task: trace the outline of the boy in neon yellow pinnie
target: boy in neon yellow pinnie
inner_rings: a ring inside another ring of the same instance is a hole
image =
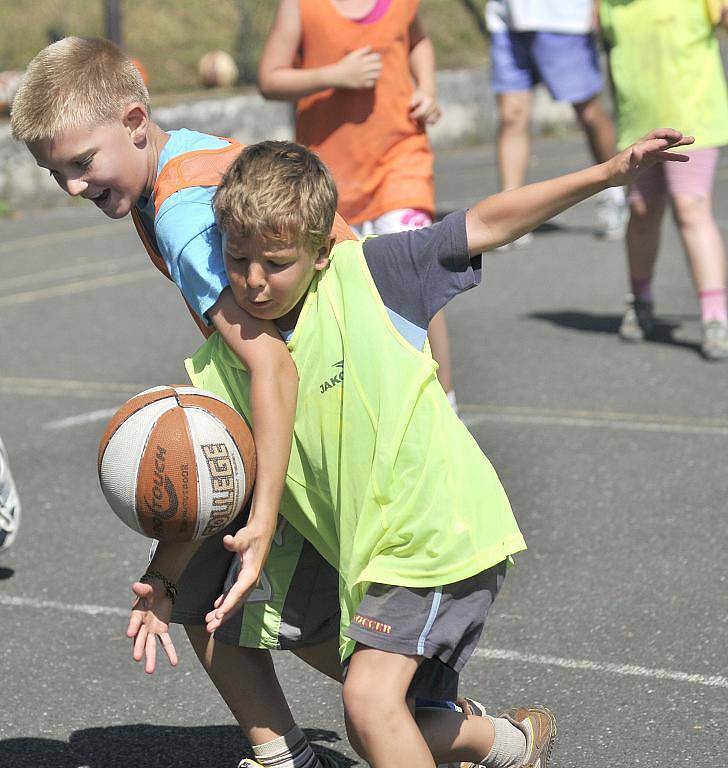
[[[693,142],[676,130],[660,128],[605,163],[572,174],[497,195],[450,215],[433,227],[334,245],[328,233],[336,206],[336,189],[324,164],[309,149],[287,142],[266,142],[246,148],[223,177],[214,201],[234,300],[253,316],[273,321],[286,340],[300,377],[293,447],[280,511],[340,573],[341,656],[347,669],[343,693],[348,735],[354,749],[375,768],[399,764],[421,767],[458,760],[510,768],[546,766],[555,734],[554,715],[540,707],[508,709],[500,718],[481,717],[433,736],[412,714],[412,698],[456,699],[458,675],[479,640],[487,612],[501,585],[509,557],[526,547],[495,471],[448,404],[425,340],[428,321],[450,298],[480,282],[481,253],[510,241],[569,207],[607,187],[625,184],[641,171],[663,160],[686,161],[688,156],[665,151]],[[243,413],[249,412],[248,374],[218,334],[212,336],[186,365],[193,384],[223,396]],[[209,632],[216,630],[238,604],[243,592],[235,584],[207,616]],[[236,538],[228,535],[223,545],[235,552]]]

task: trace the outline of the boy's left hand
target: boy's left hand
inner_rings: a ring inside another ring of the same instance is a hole
[[[695,142],[693,136],[685,136],[679,131],[669,128],[661,128],[652,131],[629,147],[609,160],[605,164],[608,175],[608,182],[610,186],[622,186],[634,180],[638,174],[660,162],[666,161],[675,162],[688,162],[690,156],[666,150],[677,147],[690,145]]]
[[[435,97],[419,89],[415,89],[410,100],[410,117],[424,125],[433,125],[441,118],[441,110]]]
[[[227,593],[220,596],[215,600],[213,609],[205,617],[207,631],[211,633],[227,620],[258,584],[266,561],[274,533],[248,525],[238,530],[235,536],[227,535],[223,538],[223,546],[230,551],[238,554],[241,563],[237,580]]]

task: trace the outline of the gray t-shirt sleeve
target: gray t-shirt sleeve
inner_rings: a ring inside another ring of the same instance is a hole
[[[464,209],[452,213],[433,226],[370,238],[364,242],[363,249],[367,264],[376,286],[386,307],[420,328],[427,328],[432,317],[456,295],[479,284],[481,279],[481,256],[469,257],[468,252]]]

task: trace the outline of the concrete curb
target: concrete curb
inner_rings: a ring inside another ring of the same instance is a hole
[[[291,105],[283,102],[266,102],[257,92],[221,99],[208,99],[155,109],[154,118],[165,129],[184,127],[222,136],[230,136],[248,144],[267,138],[283,139],[292,137],[293,113]],[[493,142],[496,130],[495,99],[488,86],[488,73],[486,69],[472,70],[442,70],[437,74],[438,92],[444,116],[429,134],[435,149],[450,148],[468,144]],[[61,194],[46,172],[37,167],[24,146],[11,140],[8,124],[0,126],[0,201],[12,210],[22,210],[25,206],[40,207],[67,204],[71,199]],[[533,106],[534,130],[540,132],[566,129],[575,125],[571,105],[551,101],[545,91],[537,90]]]

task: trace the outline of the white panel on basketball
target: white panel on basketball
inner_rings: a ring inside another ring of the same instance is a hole
[[[209,513],[213,504],[212,481],[207,460],[202,450],[202,445],[210,444],[223,443],[228,447],[233,465],[233,470],[235,478],[235,504],[237,510],[245,490],[245,471],[242,459],[233,440],[221,422],[213,415],[202,408],[187,406],[185,410],[192,437],[198,471],[198,486],[200,515],[198,517],[195,537],[199,536],[207,524],[210,517]]]
[[[162,414],[177,406],[176,398],[168,397],[149,404],[134,413],[125,420],[111,437],[103,455],[99,473],[106,498],[114,511],[126,524],[143,535],[146,535],[138,521],[136,513],[136,485],[139,466],[149,436],[155,423]]]

